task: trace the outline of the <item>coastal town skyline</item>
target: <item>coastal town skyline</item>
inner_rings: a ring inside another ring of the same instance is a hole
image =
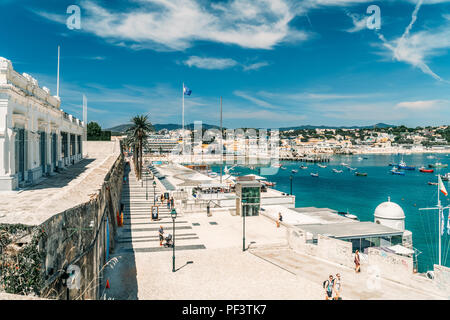
[[[219,124],[219,97],[224,96],[224,127],[283,127],[307,125],[320,126],[368,126],[379,122],[410,127],[447,124],[450,120],[449,106],[450,66],[448,55],[450,26],[449,1],[297,1],[253,2],[241,0],[211,3],[189,0],[178,0],[179,6],[171,6],[168,2],[138,1],[107,4],[101,1],[59,1],[57,5],[50,1],[24,1],[19,5],[6,0],[1,3],[0,16],[5,23],[20,16],[23,23],[15,28],[0,31],[3,38],[9,39],[2,47],[2,56],[11,60],[16,70],[29,73],[56,95],[56,74],[57,46],[61,45],[61,90],[62,108],[80,118],[82,114],[82,94],[88,97],[89,121],[97,121],[105,128],[127,123],[131,116],[141,113],[150,114],[152,123],[181,123],[181,99],[183,81],[194,93],[186,99],[186,124],[199,120],[209,124]],[[67,8],[72,5],[80,6],[81,29],[69,29]],[[366,12],[371,4],[380,7],[380,29],[370,29],[365,22],[372,14]],[[28,35],[29,43],[18,41],[25,31]]]

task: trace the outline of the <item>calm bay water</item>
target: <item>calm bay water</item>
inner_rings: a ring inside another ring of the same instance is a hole
[[[413,246],[422,252],[418,257],[420,272],[430,270],[438,258],[438,217],[437,210],[419,212],[419,208],[436,206],[437,200],[437,186],[427,185],[428,181],[437,182],[437,174],[445,174],[450,168],[436,169],[434,173],[422,173],[417,170],[421,165],[425,166],[438,160],[443,163],[450,164],[450,157],[445,154],[433,154],[437,159],[427,159],[428,154],[413,154],[402,157],[408,166],[417,166],[415,171],[407,171],[405,176],[391,174],[389,163],[397,163],[401,160],[401,156],[395,155],[366,155],[367,159],[358,160],[358,156],[334,156],[332,161],[325,163],[326,168],[321,168],[315,164],[309,163],[303,163],[308,169],[300,169],[301,162],[281,161],[286,170],[279,170],[275,175],[265,176],[270,181],[276,182],[275,189],[288,193],[290,192],[290,185],[289,176],[293,174],[293,193],[296,197],[296,207],[325,207],[354,214],[362,221],[373,221],[375,208],[390,197],[392,201],[400,205],[405,212],[406,220],[406,229],[413,233]],[[450,266],[450,238],[446,229],[442,241],[443,265]],[[238,172],[242,175],[252,173],[260,175],[260,167],[256,166],[252,169],[248,167],[235,167],[232,172]],[[340,165],[342,161],[361,172],[365,172],[369,175],[365,177],[354,176],[355,171],[351,171]],[[442,205],[450,205],[450,198],[441,194]],[[332,168],[342,169],[344,173],[333,173]],[[310,172],[319,173],[319,178],[310,177]],[[213,166],[211,170],[219,172],[221,167]],[[450,191],[450,185],[444,181],[448,191]],[[291,169],[296,169],[299,173],[291,173]],[[447,220],[448,209],[443,215]]]

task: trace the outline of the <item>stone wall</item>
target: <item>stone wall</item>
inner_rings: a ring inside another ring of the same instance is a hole
[[[64,299],[97,299],[101,293],[100,287],[102,270],[108,262],[109,253],[114,247],[114,237],[116,233],[117,225],[116,215],[120,208],[120,201],[123,183],[124,161],[120,154],[114,164],[106,175],[100,190],[91,195],[91,200],[53,216],[38,226],[24,226],[18,225],[0,226],[0,231],[3,230],[4,245],[0,249],[2,253],[0,260],[0,271],[3,290],[9,293],[24,294],[35,294],[45,298]],[[68,290],[64,277],[67,270],[72,271],[71,281]],[[27,279],[26,274],[31,274],[33,281],[26,286],[20,283]],[[19,264],[14,261],[19,261],[18,256],[28,263]],[[10,275],[6,280],[4,276],[8,271]],[[2,239],[0,232],[0,247]],[[13,275],[9,270],[15,270]]]
[[[414,266],[412,258],[407,257],[384,251],[377,248],[369,248],[368,251],[369,266],[376,269],[377,273],[383,278],[402,283],[409,282],[409,280],[413,274],[413,268]]]
[[[352,243],[336,239],[330,238],[326,236],[318,234],[318,238],[317,251],[317,256],[342,265],[352,268],[354,267],[354,260],[352,252]]]

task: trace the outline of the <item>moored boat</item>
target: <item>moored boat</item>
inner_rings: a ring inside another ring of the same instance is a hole
[[[440,162],[437,162],[433,164],[429,164],[428,167],[431,168],[447,168],[448,166],[448,164],[444,164]]]
[[[313,177],[319,177],[319,174],[317,173],[311,173],[309,174]]]
[[[306,166],[302,165],[301,164],[300,169],[304,169],[302,170],[309,168]]]
[[[405,173],[406,172],[399,171],[397,167],[395,167],[391,170],[390,171],[391,173],[395,175],[403,175],[404,177]]]
[[[441,176],[441,179],[444,181],[450,181],[450,173],[446,173],[446,174]]]
[[[293,173],[297,173],[299,171],[294,169],[290,171]]]
[[[286,167],[280,167],[280,169],[285,170],[286,170]]]
[[[398,167],[399,169],[408,170],[415,170],[415,167],[413,166],[407,166],[405,162],[403,160],[399,163]]]
[[[361,172],[355,172],[355,175],[358,176],[367,176],[367,173]]]
[[[422,166],[423,167],[419,168],[419,171],[425,173],[433,173],[434,171],[434,169],[426,169],[426,168]]]
[[[324,168],[328,167],[325,165],[320,164],[316,165],[319,166],[320,168]]]
[[[428,185],[438,185],[438,183],[436,182],[428,182]]]
[[[333,169],[332,171],[335,173],[341,173],[344,171],[342,170]]]

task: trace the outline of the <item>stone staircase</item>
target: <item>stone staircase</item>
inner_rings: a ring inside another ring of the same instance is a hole
[[[124,220],[124,225],[119,229],[116,241],[117,245],[115,253],[138,252],[155,252],[171,250],[173,249],[160,246],[158,228],[162,226],[165,234],[173,234],[173,223],[167,203],[160,202],[160,196],[163,191],[157,186],[153,188],[153,179],[148,179],[144,176],[142,182],[138,181],[132,170],[128,172],[127,183],[123,186],[122,197]],[[176,250],[186,250],[203,249],[206,247],[201,243],[197,234],[193,231],[191,223],[184,218],[178,211],[177,219],[175,221],[175,242]],[[151,221],[151,208],[154,204],[159,206],[159,221]],[[158,199],[155,201],[155,195]]]

